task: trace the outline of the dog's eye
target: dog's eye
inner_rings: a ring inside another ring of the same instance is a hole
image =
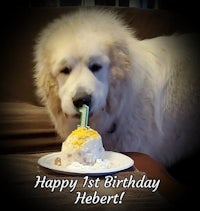
[[[92,72],[96,72],[100,70],[102,67],[101,65],[97,64],[93,64],[89,66],[89,68]]]
[[[61,73],[65,74],[69,74],[71,71],[71,69],[67,67],[65,67],[65,68],[61,70]]]

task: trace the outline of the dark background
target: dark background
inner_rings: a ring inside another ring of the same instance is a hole
[[[13,72],[15,71],[15,67],[12,67],[12,62],[16,60],[9,54],[7,49],[14,52],[19,51],[18,55],[20,56],[20,49],[26,48],[22,38],[20,37],[22,32],[24,30],[19,23],[30,21],[25,19],[28,15],[29,8],[39,9],[44,7],[53,8],[60,8],[77,6],[81,6],[81,1],[79,0],[70,1],[64,0],[23,0],[9,1],[9,0],[0,3],[1,16],[0,21],[1,26],[0,41],[0,57],[2,60],[0,64],[0,75],[1,79],[0,82],[2,82],[4,77],[4,64],[8,65],[13,68]],[[178,0],[157,0],[159,1],[151,0],[141,0],[139,6],[142,9],[152,10],[157,9],[168,11],[182,16],[183,22],[190,27],[192,31],[199,31],[199,13],[198,1],[191,0],[186,2]],[[168,169],[172,175],[182,182],[185,183],[189,183],[194,182],[194,186],[197,181],[194,177],[193,173],[189,174],[185,173],[186,168],[190,168],[193,171],[199,163],[199,153],[192,155],[191,159],[186,160],[179,163],[172,168]],[[115,0],[96,0],[95,3],[96,6],[115,6]],[[128,7],[130,1],[126,0],[120,0],[119,3],[119,7]],[[20,58],[19,62],[24,63],[24,68],[26,68],[26,61],[29,61],[31,59],[29,55],[25,58]],[[19,48],[13,48],[12,45],[16,40],[19,40]],[[30,84],[31,78],[24,77],[25,84]],[[0,99],[6,98],[8,94],[4,94],[1,89]],[[27,7],[27,14],[19,14],[20,9],[26,10]],[[32,100],[33,91],[31,85],[30,86],[30,100]],[[15,83],[15,78],[11,76],[13,83]],[[32,35],[27,34],[28,37]]]

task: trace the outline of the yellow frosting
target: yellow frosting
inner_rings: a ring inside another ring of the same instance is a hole
[[[68,137],[68,142],[66,143],[71,144],[75,147],[80,148],[81,148],[83,144],[86,140],[87,139],[92,139],[99,138],[100,136],[98,132],[92,129],[89,129],[81,127],[71,132],[71,133]]]

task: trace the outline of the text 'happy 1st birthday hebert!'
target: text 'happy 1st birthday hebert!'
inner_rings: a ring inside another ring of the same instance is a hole
[[[88,176],[83,177],[83,180],[73,179],[50,179],[45,176],[41,176],[37,175],[35,183],[34,188],[38,188],[47,189],[52,192],[57,191],[61,192],[65,190],[69,191],[71,193],[76,191],[75,201],[74,199],[74,204],[96,204],[98,203],[103,204],[107,204],[111,203],[115,204],[119,204],[123,203],[123,201],[126,191],[126,189],[131,188],[142,188],[149,189],[153,192],[156,192],[160,184],[160,180],[152,179],[147,179],[145,174],[139,179],[135,180],[133,174],[120,180],[117,175],[112,176],[112,175],[105,176],[102,181],[99,177],[91,178]],[[111,189],[123,188],[123,191],[116,193],[112,195],[99,195],[97,190],[101,188],[113,188]],[[82,191],[76,190],[80,188],[82,190],[83,187],[91,193],[87,193],[87,191]],[[92,188],[96,189],[92,192],[88,189],[92,189]]]

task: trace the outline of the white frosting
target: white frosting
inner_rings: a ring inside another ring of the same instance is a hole
[[[104,153],[105,151],[103,147],[102,140],[100,135],[94,138],[95,137],[90,137],[86,136],[83,143],[79,145],[75,144],[74,145],[74,140],[76,139],[78,140],[79,139],[78,134],[75,138],[75,136],[68,136],[68,138],[63,142],[61,150],[61,164],[62,166],[66,166],[71,164],[75,162],[76,163],[77,163],[85,165],[94,165],[98,159],[101,159],[101,161],[104,157]],[[75,142],[77,143],[79,141]],[[76,164],[74,165],[77,166]]]
[[[97,170],[102,169],[100,170],[107,169],[111,168],[111,165],[109,160],[107,159],[101,160],[103,159],[97,159],[95,163],[92,165],[84,165],[78,162],[74,162],[69,165],[68,168],[74,170],[85,170],[83,171]]]

